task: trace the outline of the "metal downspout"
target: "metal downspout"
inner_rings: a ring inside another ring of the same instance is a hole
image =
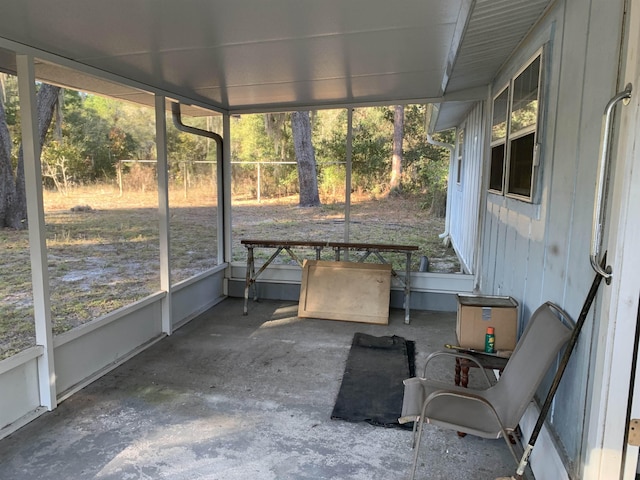
[[[455,147],[454,145],[434,140],[432,136],[427,132],[427,142],[432,145],[448,149],[450,157],[449,160],[449,167],[448,182],[447,195],[445,219],[445,231],[439,235],[439,238],[443,239],[443,243],[447,246],[450,242],[450,215],[451,201],[450,201],[452,186],[451,179],[453,175],[454,159],[454,153]]]
[[[213,139],[216,143],[216,159],[220,174],[224,174],[223,151],[223,138],[217,133],[186,125],[181,121],[181,111],[180,104],[172,101],[171,105],[173,125],[180,131]],[[224,232],[227,226],[223,214],[222,219],[222,231]],[[222,180],[224,180],[224,175],[221,176]],[[222,250],[225,251],[224,244]]]
[[[223,138],[217,133],[186,125],[181,121],[181,111],[179,103],[172,102],[171,107],[174,126],[180,131],[210,138],[216,142],[217,148],[216,155],[217,161],[221,162],[223,157]]]

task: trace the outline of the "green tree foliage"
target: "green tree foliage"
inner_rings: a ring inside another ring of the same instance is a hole
[[[173,180],[181,183],[193,176],[195,172],[195,161],[203,161],[208,159],[208,144],[205,138],[190,133],[182,132],[175,128],[171,122],[167,122],[167,145],[168,159],[170,167],[170,173]],[[189,125],[202,129],[205,125],[200,121],[194,122],[190,120]]]
[[[234,166],[234,186],[239,189],[243,187],[255,189],[257,167],[254,162],[288,161],[291,165],[261,166],[261,190],[263,195],[288,195],[298,191],[291,137],[287,127],[288,114],[246,115],[232,120],[232,161],[246,163],[246,165]],[[431,145],[427,142],[425,126],[426,105],[406,105],[405,111],[402,191],[408,194],[421,196],[423,206],[443,215],[446,195],[449,160],[447,150]],[[385,194],[388,190],[391,171],[391,154],[393,130],[393,107],[355,108],[353,116],[352,171],[352,190],[377,195]],[[317,111],[312,117],[313,141],[316,156],[320,191],[328,195],[344,190],[347,128],[347,113],[345,109]],[[443,141],[452,141],[451,133],[439,138]]]
[[[45,187],[54,187],[65,195],[70,186],[75,183],[74,179],[90,176],[91,166],[89,162],[84,160],[76,145],[71,143],[63,137],[61,141],[55,140],[51,141],[42,151],[41,156],[43,180]]]
[[[232,169],[233,183],[237,194],[241,190],[250,191],[252,195],[256,196],[257,178],[257,167],[256,162],[272,162],[281,161],[292,162],[288,164],[268,164],[260,166],[261,186],[261,194],[268,196],[280,196],[289,195],[297,192],[297,175],[291,133],[288,129],[288,117],[274,119],[271,115],[256,115],[243,115],[232,119],[231,149],[232,153],[232,161],[246,164],[234,165]],[[277,134],[273,131],[277,126],[276,121],[280,123],[281,132]]]
[[[244,162],[270,161],[287,160],[287,156],[282,157],[275,147],[275,143],[267,132],[265,116],[264,115],[244,115],[233,118],[232,125],[232,160]]]
[[[427,142],[426,121],[426,105],[414,105],[405,105],[403,172],[402,186],[405,192],[422,196],[423,207],[428,209],[437,215],[444,216],[445,212],[449,164],[449,152],[445,149],[431,145]],[[437,140],[450,144],[454,142],[454,131],[448,131],[434,135]],[[389,122],[393,123],[393,110],[390,108],[384,111],[384,118]]]
[[[84,167],[72,172],[73,180],[78,183],[90,182],[100,179],[106,180],[114,178],[119,160],[134,158],[146,158],[145,153],[152,153],[149,145],[155,145],[155,134],[153,123],[145,120],[146,130],[140,129],[138,121],[140,107],[94,95],[88,95],[80,92],[65,90],[65,98],[63,135],[70,145],[74,146],[76,152],[79,157],[71,160],[73,164]],[[146,115],[152,117],[153,112],[147,109]],[[147,147],[147,152],[141,149],[141,145]]]
[[[119,159],[155,159],[155,120],[153,109],[108,98],[71,90],[64,90],[61,137],[50,134],[42,153],[44,175],[47,186],[61,188],[74,184],[115,180]],[[256,163],[260,162],[261,194],[266,197],[299,194],[299,187],[290,113],[233,116],[231,121],[232,170],[234,193],[256,194],[258,170]],[[444,212],[449,161],[447,150],[427,144],[425,128],[426,105],[405,105],[402,177],[402,190],[405,194],[421,196],[423,204],[435,212]],[[389,187],[393,130],[393,107],[356,108],[353,113],[352,190],[377,196],[387,194]],[[347,112],[343,109],[311,112],[312,137],[317,165],[318,186],[321,194],[341,198],[344,192],[347,125]],[[184,175],[195,171],[193,161],[215,160],[215,143],[205,138],[178,131],[168,118],[167,141],[172,178],[180,182]],[[4,75],[2,79],[3,102],[7,125],[13,145],[10,154],[15,168],[20,140],[20,122],[16,78]],[[189,124],[200,128],[221,132],[221,121],[204,118],[187,118]],[[453,141],[445,135],[440,140]]]
[[[353,118],[352,168],[352,189],[380,194],[385,188],[390,170],[389,158],[391,150],[392,127],[386,120],[384,115],[385,107],[354,109]],[[321,172],[325,172],[323,165],[338,161],[344,163],[346,156],[347,116],[346,110],[340,110],[338,116],[329,116],[333,127],[328,125],[318,126],[322,133],[318,142],[317,154]],[[317,123],[323,123],[327,112],[319,112]]]
[[[279,155],[281,160],[284,161],[295,155],[295,151],[292,151],[292,141],[293,131],[287,127],[291,124],[292,113],[268,113],[264,115],[264,122],[267,135],[272,141],[276,155]]]
[[[60,165],[61,153],[69,168],[68,180],[77,184],[98,181],[109,181],[115,178],[119,160],[144,160],[156,158],[155,125],[154,111],[150,108],[113,99],[65,89],[63,136],[63,142],[56,145],[52,143],[52,151],[47,153],[44,158],[53,162],[52,166]],[[192,173],[194,169],[194,161],[201,161],[215,158],[215,144],[208,139],[180,131],[173,126],[171,118],[167,120],[167,146],[173,179],[181,182],[184,175]],[[204,118],[189,119],[189,124],[202,129],[221,128]],[[132,166],[126,163],[123,167],[125,175]]]

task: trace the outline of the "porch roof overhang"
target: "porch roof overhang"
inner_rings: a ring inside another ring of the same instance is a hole
[[[88,2],[84,0],[12,0],[4,3],[0,22],[0,70],[15,71],[14,53],[31,53],[37,58],[36,75],[40,80],[142,103],[153,103],[150,93],[161,93],[185,104],[231,114],[383,104],[440,103],[433,131],[453,126],[475,100],[486,97],[486,86],[553,1],[547,0],[405,0],[396,3],[385,0],[246,0],[235,2],[216,0],[117,0]],[[192,108],[187,114],[202,114],[203,110]]]

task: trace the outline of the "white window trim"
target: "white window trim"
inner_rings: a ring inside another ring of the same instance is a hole
[[[491,122],[493,122],[493,108],[496,100],[505,90],[509,88],[507,115],[507,133],[504,141],[490,141],[490,148],[503,143],[505,151],[503,164],[502,181],[502,190],[488,188],[489,192],[528,203],[534,203],[536,198],[538,189],[537,185],[540,162],[540,152],[541,146],[539,141],[542,123],[543,83],[546,68],[545,63],[544,47],[541,47],[510,77],[508,83],[501,88],[492,99],[491,110]],[[527,69],[538,58],[540,58],[540,66],[538,76],[538,93],[537,97],[538,105],[537,117],[534,125],[519,130],[515,135],[511,136],[511,117],[513,102],[513,87],[515,79]],[[533,161],[531,173],[531,182],[530,195],[523,195],[509,192],[509,180],[511,156],[511,145],[512,141],[534,132],[534,144]],[[491,174],[491,168],[488,173]]]

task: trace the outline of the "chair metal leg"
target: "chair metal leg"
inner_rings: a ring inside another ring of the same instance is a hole
[[[516,463],[520,463],[519,462],[520,457],[517,454],[513,445],[511,441],[510,435],[504,431],[503,432],[503,437],[507,446],[508,447],[516,462]]]
[[[414,450],[414,457],[411,471],[409,479],[414,480],[416,472],[418,461],[419,454],[419,450],[423,429],[423,420],[424,416],[422,414],[418,420],[417,433],[417,440],[413,443],[415,443]]]
[[[419,418],[421,417],[419,417],[415,419],[413,423],[412,434],[412,438],[411,449],[415,449],[416,445],[416,441],[417,427],[419,422]]]

